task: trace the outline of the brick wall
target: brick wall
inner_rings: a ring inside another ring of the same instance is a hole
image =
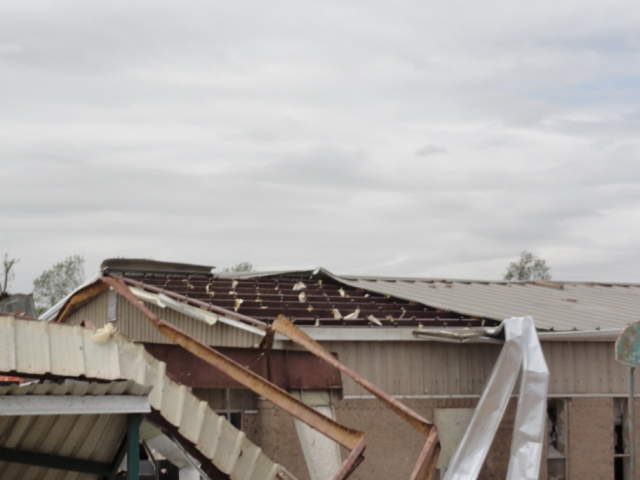
[[[344,399],[335,405],[337,420],[344,425],[366,432],[367,448],[365,452],[365,460],[355,471],[349,480],[369,480],[408,479],[426,440],[423,436],[376,399]],[[264,400],[258,400],[258,413],[244,416],[244,428],[249,438],[262,447],[266,454],[289,470],[300,480],[309,480],[303,455],[291,416]],[[499,428],[480,476],[480,480],[504,479],[508,462],[516,402],[512,401]],[[408,399],[403,402],[427,419],[433,419],[435,408],[475,408],[477,399]],[[347,454],[343,450],[343,460]]]
[[[609,398],[575,397],[568,402],[568,422],[569,479],[574,480],[600,480],[613,478],[613,400]]]
[[[354,480],[397,479],[408,479],[426,439],[376,399],[344,399],[335,405],[337,420],[345,425],[365,432],[367,440],[365,460],[350,478]],[[612,398],[574,397],[567,401],[569,480],[597,480],[613,478],[613,402]],[[258,400],[258,414],[244,415],[244,428],[249,438],[264,449],[266,454],[292,472],[300,480],[310,480],[291,416],[264,400]],[[489,454],[480,474],[479,480],[505,479],[508,464],[516,404],[515,398],[510,403],[492,444]],[[433,419],[435,408],[475,408],[476,399],[412,399],[403,401],[426,419]],[[546,458],[542,459],[540,479],[546,479]],[[636,407],[640,412],[640,401]],[[547,450],[545,441],[544,456]]]
[[[308,472],[292,416],[264,399],[258,399],[258,414],[244,414],[243,429],[251,441],[262,448],[266,455],[283,466],[299,480],[309,480]]]

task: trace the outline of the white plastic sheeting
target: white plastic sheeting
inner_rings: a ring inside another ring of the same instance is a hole
[[[493,370],[467,430],[449,465],[443,480],[470,480],[477,479],[505,411],[514,386],[521,370],[523,371],[514,427],[510,459],[507,476],[508,480],[538,480],[545,431],[546,399],[548,387],[548,371],[532,317],[515,317],[505,320],[501,325],[505,335],[504,346]]]

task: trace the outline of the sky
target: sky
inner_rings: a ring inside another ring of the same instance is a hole
[[[226,267],[247,260],[259,270],[325,267],[334,273],[498,280],[524,249],[545,258],[554,280],[640,282],[640,3],[634,0],[527,2],[484,1],[242,1],[0,1],[0,177],[4,206],[0,210],[0,252],[19,259],[10,291],[27,293],[38,274],[72,254],[85,256],[87,277],[97,273],[102,259],[115,257],[146,258]]]

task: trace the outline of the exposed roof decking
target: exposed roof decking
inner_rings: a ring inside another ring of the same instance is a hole
[[[133,260],[117,260],[104,262],[105,270],[165,291],[168,295],[174,293],[181,296],[180,300],[196,300],[234,312],[269,324],[279,313],[292,317],[298,326],[331,327],[377,327],[376,320],[386,327],[468,327],[496,325],[505,318],[532,315],[538,330],[561,331],[620,329],[637,320],[637,313],[640,309],[640,284],[565,282],[519,282],[336,275],[324,269],[262,272],[231,272],[207,273],[208,267]],[[299,280],[307,287],[303,290],[292,289]],[[52,318],[57,314],[53,309],[47,318]],[[358,310],[357,319],[348,318]],[[305,295],[302,302],[299,296],[302,291]],[[375,321],[367,320],[371,314]]]
[[[258,276],[254,278],[239,277],[235,278],[193,274],[171,274],[128,272],[119,272],[123,277],[143,284],[166,292],[220,307],[269,323],[280,314],[293,318],[297,325],[318,326],[374,326],[377,319],[383,326],[478,326],[484,322],[482,318],[468,316],[429,307],[410,300],[406,301],[386,294],[379,294],[342,284],[331,278],[323,278],[304,273],[284,274],[273,277]]]

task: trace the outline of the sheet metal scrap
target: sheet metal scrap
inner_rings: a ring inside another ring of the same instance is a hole
[[[323,415],[285,391],[210,347],[203,344],[171,324],[159,318],[139,301],[129,289],[123,280],[113,276],[100,278],[104,283],[111,287],[145,315],[162,334],[190,352],[196,355],[251,390],[261,395],[302,421],[348,449],[350,453],[333,480],[340,480],[347,479],[363,459],[362,454],[366,447],[366,441],[362,432],[346,427],[335,421]]]
[[[280,314],[270,328],[274,331],[285,336],[341,371],[366,389],[417,430],[426,436],[427,440],[409,480],[425,480],[433,478],[440,449],[437,428],[433,423],[428,421],[406,406],[340,362],[320,345],[299,329],[284,316]]]

